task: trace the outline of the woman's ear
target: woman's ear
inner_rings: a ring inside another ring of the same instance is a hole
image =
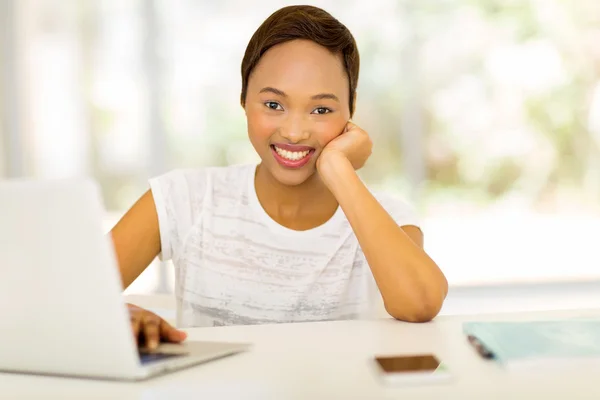
[[[240,96],[240,104],[241,106],[244,110],[245,111],[246,102],[245,95],[246,97],[246,93],[242,92]]]

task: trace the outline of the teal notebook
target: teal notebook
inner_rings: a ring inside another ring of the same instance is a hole
[[[543,363],[584,362],[592,361],[600,363],[600,320],[562,320],[558,321],[502,322],[468,322],[463,324],[463,331],[468,336],[474,337],[488,354],[492,358],[507,366],[523,366]]]

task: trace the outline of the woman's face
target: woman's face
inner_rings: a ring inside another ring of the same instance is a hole
[[[327,49],[311,41],[303,40],[294,40],[273,47],[264,54],[250,75],[245,105],[249,137],[263,164],[278,181],[286,185],[298,185],[304,182],[316,172],[316,160],[325,146],[342,132],[350,118],[349,101],[349,84],[346,72],[340,55],[333,54]]]

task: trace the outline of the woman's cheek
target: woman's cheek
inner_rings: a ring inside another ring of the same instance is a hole
[[[329,133],[324,137],[323,138],[322,143],[320,143],[322,147],[324,147],[337,137],[340,135],[338,134],[333,134]]]
[[[257,139],[264,139],[268,138],[273,134],[276,127],[272,120],[267,116],[262,113],[248,114],[248,128],[251,135]]]
[[[337,123],[321,131],[320,138],[319,142],[322,147],[324,147],[330,142],[339,136],[343,131],[345,124],[343,124],[340,128],[340,124]]]

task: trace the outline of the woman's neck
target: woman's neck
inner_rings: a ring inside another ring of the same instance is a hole
[[[254,184],[257,196],[260,203],[267,214],[279,224],[295,230],[308,230],[323,224],[331,218],[337,210],[338,202],[316,173],[300,185],[294,186],[284,185],[275,179],[265,166],[259,164],[256,169]]]

